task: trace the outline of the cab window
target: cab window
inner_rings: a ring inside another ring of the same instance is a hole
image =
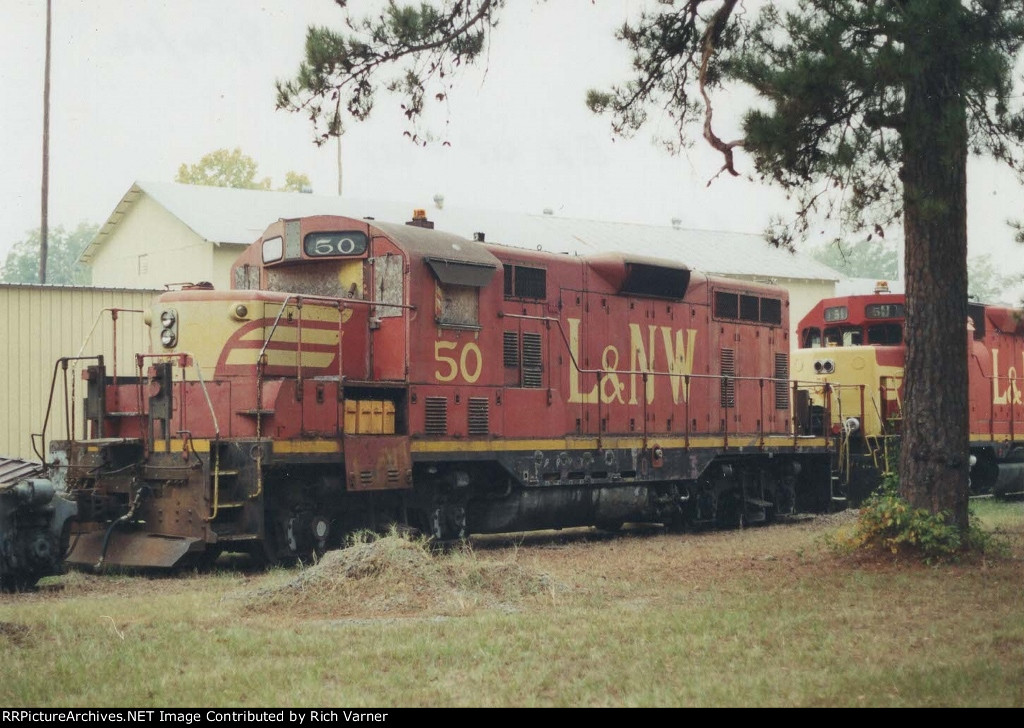
[[[825,329],[824,333],[825,343],[826,346],[855,346],[863,344],[863,331],[858,327],[831,327]]]
[[[875,345],[898,345],[902,343],[902,328],[900,324],[895,323],[874,324],[868,327],[868,343]]]
[[[804,329],[802,335],[802,348],[818,348],[822,347],[822,341],[821,330],[816,327],[809,327]]]

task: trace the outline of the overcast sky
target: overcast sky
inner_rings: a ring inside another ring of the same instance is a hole
[[[452,206],[537,213],[548,207],[561,216],[665,224],[678,216],[684,227],[760,233],[771,216],[787,210],[782,194],[751,181],[721,176],[708,187],[721,161],[700,142],[683,156],[671,157],[650,140],[660,130],[656,124],[631,140],[613,139],[607,118],[593,116],[583,105],[587,88],[605,88],[627,76],[629,59],[625,48],[613,39],[613,29],[642,3],[632,0],[515,0],[492,39],[486,68],[463,75],[447,109],[435,113],[432,128],[451,144],[418,148],[402,137],[403,121],[394,97],[380,96],[370,121],[350,125],[342,141],[344,196],[356,199],[397,200],[428,208],[437,192]],[[312,23],[340,26],[341,12],[330,0],[53,0],[49,225],[72,227],[81,222],[103,223],[135,180],[173,181],[179,166],[218,148],[240,148],[259,163],[259,173],[280,187],[288,170],[308,174],[317,194],[337,194],[337,146],[315,147],[307,119],[274,109],[274,80],[292,75],[301,60],[306,27]],[[0,0],[0,202],[0,256],[40,223],[45,0]],[[1009,174],[989,163],[970,168],[970,254],[991,253],[1005,272],[1024,270],[1024,249],[1013,245],[1007,217],[1024,217],[1024,192]],[[723,138],[735,132],[719,114]],[[357,11],[371,0],[349,0]]]

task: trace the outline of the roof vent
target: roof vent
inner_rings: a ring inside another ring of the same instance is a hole
[[[429,229],[434,229],[434,223],[428,220],[424,209],[414,209],[412,219],[405,224]]]
[[[680,229],[682,222],[681,218],[677,217],[673,217],[671,220],[671,225],[673,229]]]
[[[543,210],[543,214],[548,216],[553,215],[553,211],[552,208],[544,208]]]
[[[485,242],[485,232],[473,232],[473,240],[477,242]]]

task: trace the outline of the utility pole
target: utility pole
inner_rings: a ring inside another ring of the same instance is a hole
[[[341,135],[339,132],[338,137],[338,197],[341,198]]]
[[[47,0],[46,9],[46,27],[45,50],[44,81],[43,132],[42,167],[40,246],[40,259],[39,276],[40,284],[46,284],[48,249],[48,194],[49,172],[49,132],[50,98],[51,35],[52,0]]]

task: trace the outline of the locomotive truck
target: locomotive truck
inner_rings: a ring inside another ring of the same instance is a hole
[[[245,551],[271,562],[294,560],[339,545],[351,532],[404,523],[442,542],[474,534],[650,522],[674,529],[766,522],[779,515],[830,509],[835,493],[829,436],[809,432],[810,391],[790,379],[789,308],[784,288],[703,275],[678,262],[619,254],[577,257],[493,244],[440,232],[418,211],[407,225],[328,215],[272,223],[233,265],[231,289],[191,284],[158,296],[149,315],[151,350],[138,353],[133,374],[110,372],[101,357],[74,357],[59,361],[51,399],[76,375],[84,378],[84,426],[50,442],[43,481],[62,493],[77,509],[66,535],[70,564],[170,567],[207,561],[223,551]]]

